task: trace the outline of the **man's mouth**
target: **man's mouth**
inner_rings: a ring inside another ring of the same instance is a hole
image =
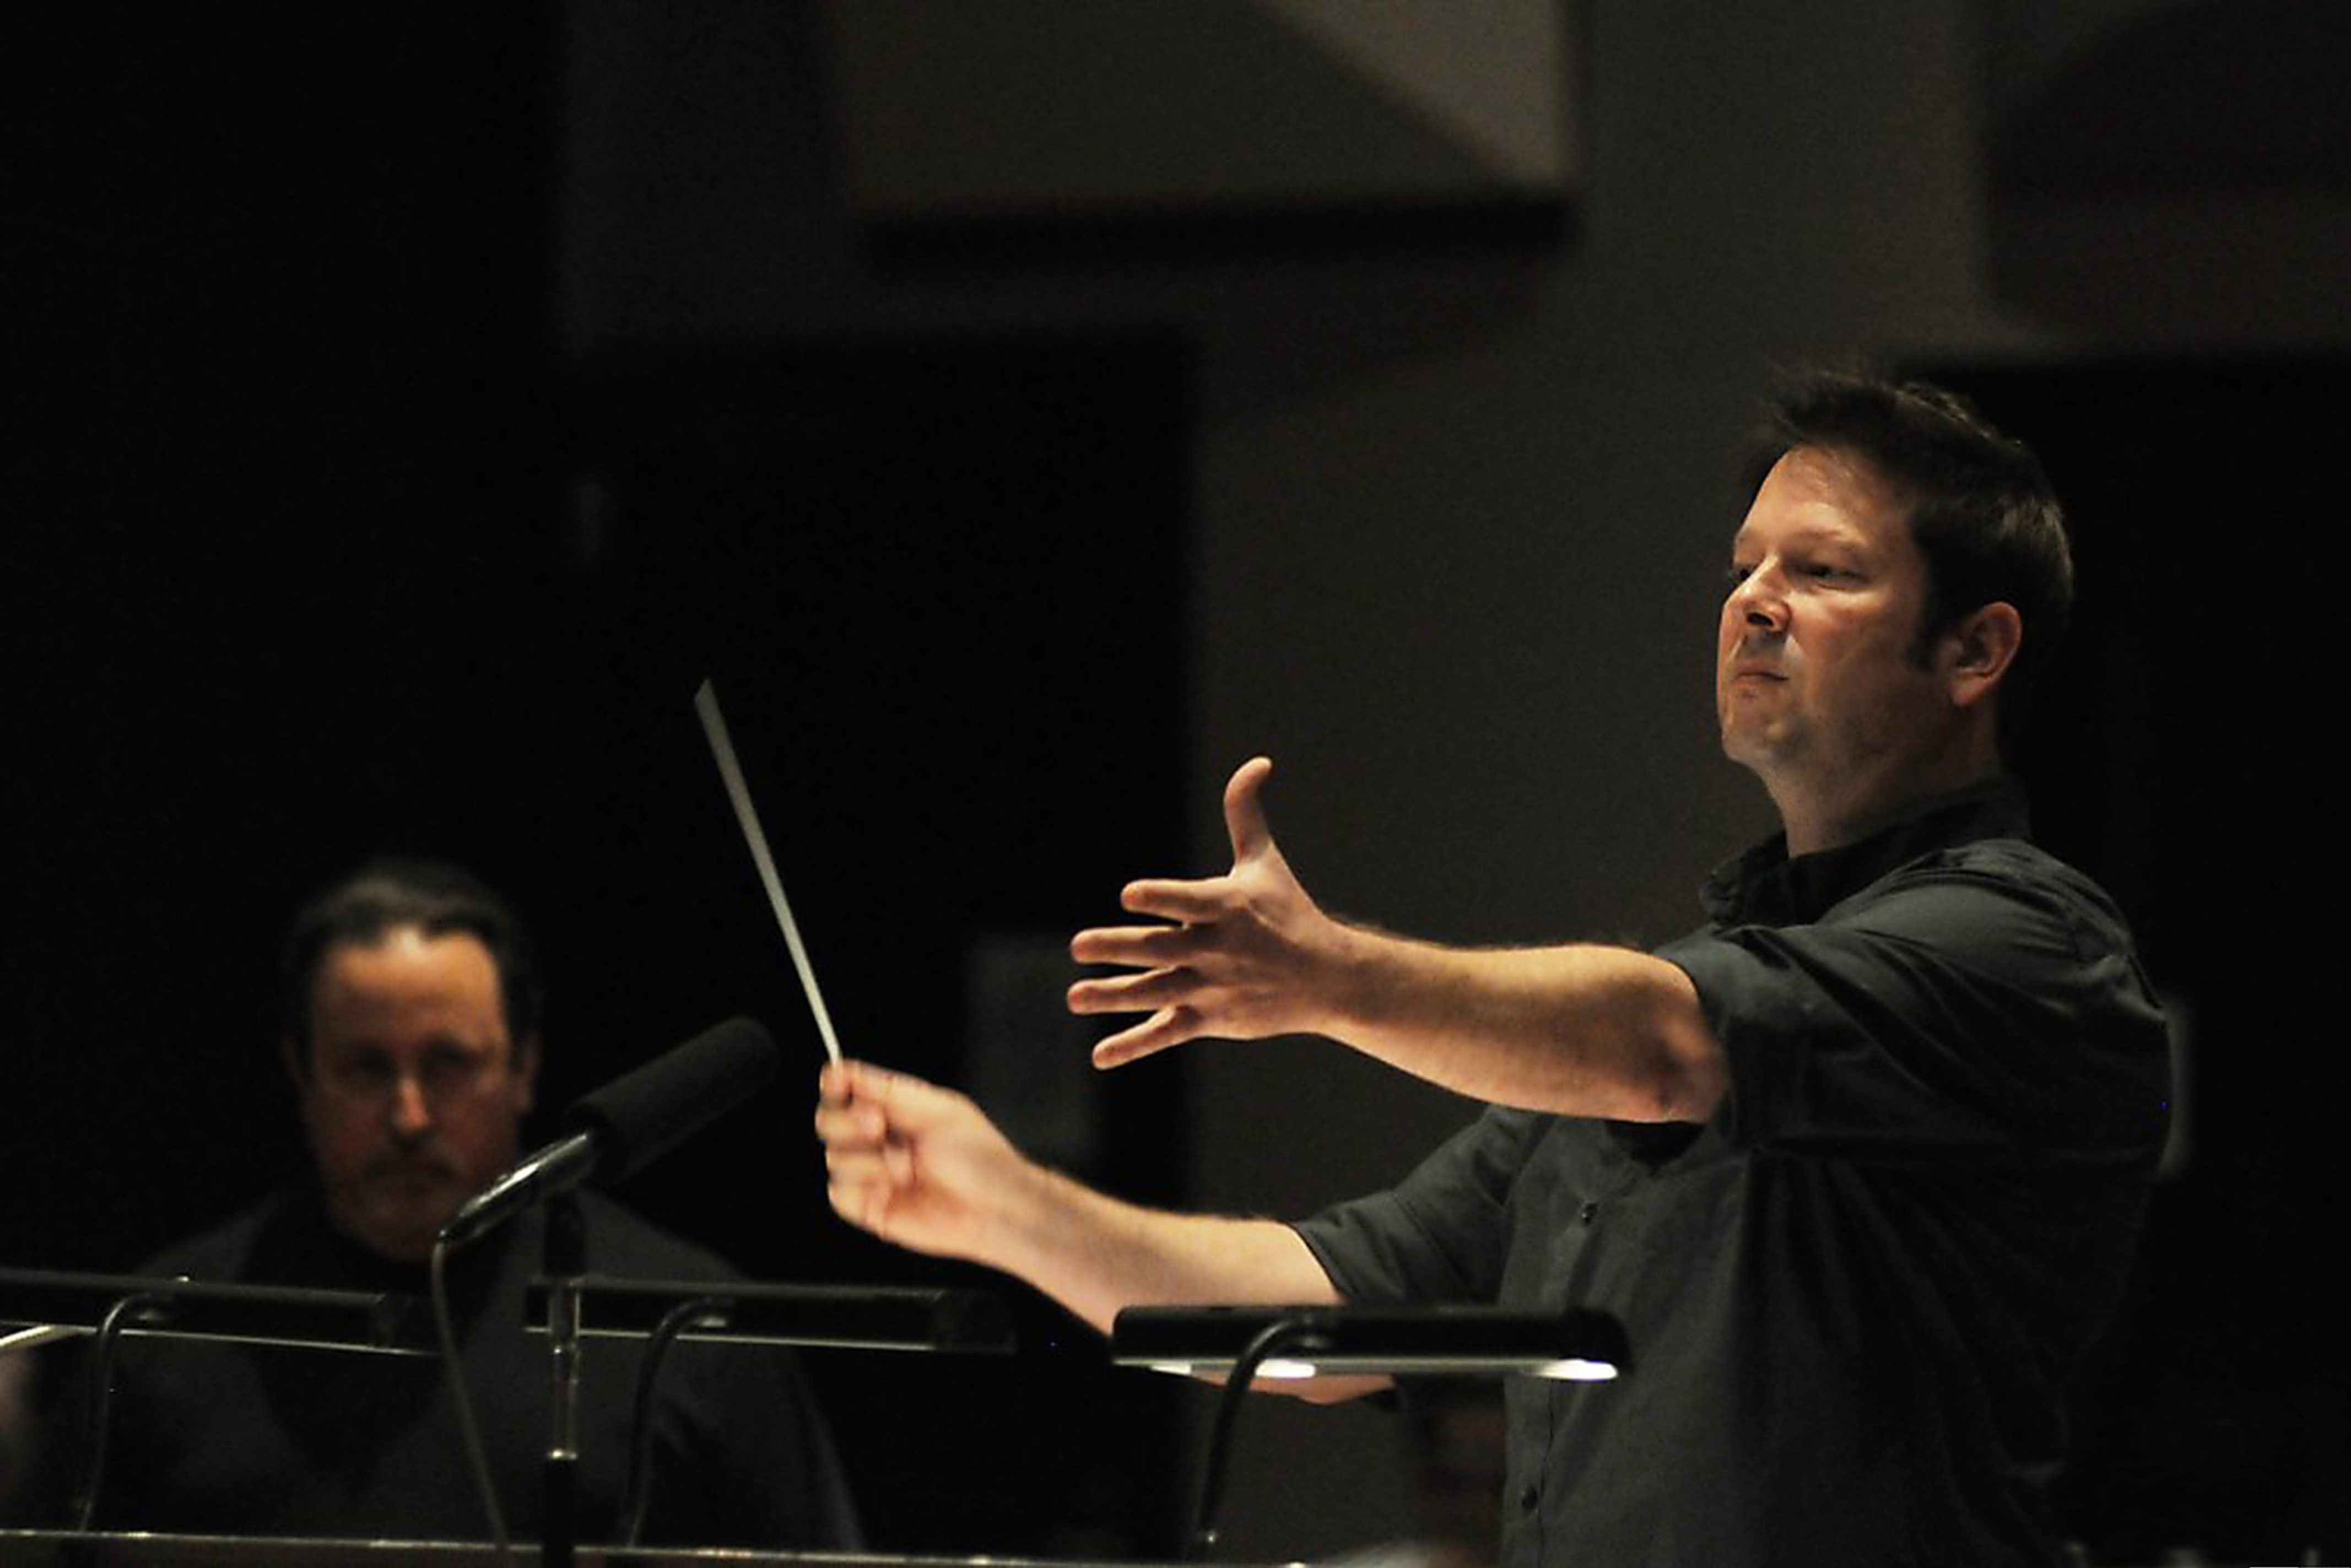
[[[380,1161],[369,1167],[367,1175],[371,1183],[381,1186],[407,1191],[444,1186],[457,1180],[457,1173],[443,1161],[428,1157],[396,1157]]]

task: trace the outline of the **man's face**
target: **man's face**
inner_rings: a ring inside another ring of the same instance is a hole
[[[297,1064],[301,1113],[333,1221],[355,1240],[392,1259],[418,1261],[427,1257],[439,1229],[464,1202],[515,1161],[520,1119],[529,1110],[537,1061],[534,1043],[509,1040],[495,960],[482,943],[469,933],[432,936],[405,925],[370,944],[341,943],[327,950],[312,985],[309,1061]]]
[[[1717,674],[1718,717],[1725,753],[1761,775],[1783,809],[1880,791],[1928,766],[1949,709],[1934,661],[1920,654],[1917,640],[1928,596],[1928,567],[1909,531],[1907,497],[1865,461],[1823,448],[1799,447],[1782,457],[1762,484],[1733,542],[1731,586],[1720,614]]]

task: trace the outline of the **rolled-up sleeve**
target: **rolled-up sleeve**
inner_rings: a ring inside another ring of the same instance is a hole
[[[1510,1242],[1508,1210],[1513,1183],[1548,1119],[1529,1112],[1492,1107],[1438,1148],[1395,1189],[1334,1206],[1293,1226],[1344,1299],[1367,1305],[1408,1302],[1450,1303],[1491,1301],[1499,1291]]]
[[[2163,1025],[2119,917],[2095,887],[2027,848],[1980,845],[1925,860],[1811,925],[1726,927],[1673,944],[1659,953],[1689,975],[1729,1063],[1731,1087],[1719,1123],[1735,1144],[1893,1162],[2064,1149],[2079,1155],[2143,1153],[2166,1114],[2160,1075],[2149,1076],[2149,1050],[2160,1060]]]

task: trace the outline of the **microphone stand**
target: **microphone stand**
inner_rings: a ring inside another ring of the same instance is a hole
[[[576,1198],[568,1192],[554,1196],[546,1206],[541,1267],[548,1282],[548,1321],[550,1352],[550,1437],[542,1473],[542,1523],[540,1561],[544,1568],[573,1568],[577,1541],[576,1495],[579,1446],[580,1286],[586,1271],[584,1232]]]

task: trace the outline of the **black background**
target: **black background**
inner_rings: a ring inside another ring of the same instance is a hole
[[[1178,852],[1189,356],[1166,340],[800,342],[726,360],[555,368],[548,333],[546,20],[530,6],[86,18],[17,52],[5,241],[6,754],[5,1102],[10,1111],[0,1254],[10,1266],[120,1270],[298,1168],[303,1157],[274,1047],[273,947],[294,904],[376,852],[446,854],[505,886],[534,920],[550,980],[542,1113],[735,1011],[762,1019],[785,1048],[783,1082],[630,1186],[634,1204],[765,1280],[981,1282],[868,1242],[830,1216],[810,1128],[820,1041],[691,706],[702,680],[716,682],[841,1036],[852,1051],[951,1082],[970,1081],[967,954],[980,936],[1065,937],[1072,911],[1111,908],[1118,883]],[[1163,1470],[1170,1398],[1039,1301],[1015,1292],[1026,1350],[1008,1363],[812,1357],[877,1547],[1164,1552],[1167,1497],[1132,1479]],[[1142,1074],[1083,1103],[1098,1176],[1144,1197],[1172,1197],[1174,1085]]]

